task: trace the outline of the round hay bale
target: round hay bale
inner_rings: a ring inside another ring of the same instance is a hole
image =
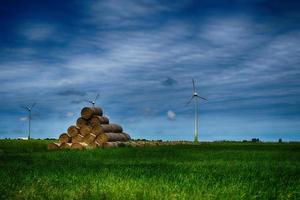
[[[100,145],[101,145],[106,142],[107,142],[106,135],[105,137],[104,133],[97,135],[95,141],[97,143]]]
[[[94,115],[102,116],[103,114],[103,110],[99,107],[84,107],[81,111],[81,117],[88,120],[89,119]]]
[[[48,149],[51,150],[55,150],[60,148],[60,143],[53,142],[53,143],[48,144]]]
[[[107,142],[125,141],[127,141],[127,139],[125,135],[121,133],[105,133],[101,134],[97,136],[95,141],[100,144],[103,144]]]
[[[131,138],[129,134],[128,133],[124,133],[124,132],[122,133],[126,136],[127,140],[131,140]]]
[[[86,149],[88,145],[86,143],[82,142],[77,142],[79,143],[72,143],[71,148],[72,149],[80,149],[78,150]]]
[[[117,146],[122,147],[130,147],[131,146],[129,142],[119,142],[119,145]]]
[[[122,133],[123,131],[123,129],[120,125],[116,124],[111,124],[112,130],[112,132],[117,133]]]
[[[70,149],[72,144],[73,143],[63,143],[60,145],[60,149]]]
[[[136,142],[130,142],[129,145],[133,147],[137,147],[138,145],[138,143]]]
[[[104,124],[100,126],[102,127],[102,128],[105,133],[111,133],[109,132],[116,133],[122,133],[123,130],[121,126],[117,124]]]
[[[128,141],[127,136],[123,133],[118,133],[116,133],[120,135],[119,136],[123,139],[119,141]]]
[[[101,145],[95,141],[92,143],[88,145],[92,147],[92,148],[96,148],[101,147]]]
[[[92,128],[88,126],[85,126],[81,127],[79,131],[81,135],[85,136],[86,135],[90,134],[92,132]]]
[[[101,125],[101,127],[104,133],[107,133],[112,132],[112,128],[110,124],[105,124]]]
[[[79,134],[75,135],[77,136],[72,137],[72,141],[71,139],[72,143],[74,143],[83,142],[84,136],[83,136]]]
[[[97,136],[96,135],[91,133],[92,134],[85,135],[83,139],[84,142],[88,144],[90,144],[94,143],[95,140]]]
[[[76,126],[80,128],[84,126],[87,126],[88,124],[87,120],[83,119],[85,118],[79,117],[76,122]]]
[[[98,136],[100,134],[104,133],[102,126],[98,125],[99,126],[95,126],[93,127],[91,132],[95,135]]]
[[[109,124],[109,120],[108,118],[104,116],[100,116],[94,115],[90,120],[90,124],[93,126],[97,126],[103,124]]]
[[[118,147],[119,144],[116,142],[107,142],[103,144],[102,147],[107,148],[111,148]]]
[[[67,133],[72,137],[76,136],[79,132],[79,128],[73,125],[71,126],[67,129]]]
[[[59,137],[59,142],[62,143],[66,143],[71,142],[71,136],[66,133],[62,133]]]

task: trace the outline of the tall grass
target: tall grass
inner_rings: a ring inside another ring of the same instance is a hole
[[[101,149],[81,151],[48,151],[46,147],[47,141],[13,141],[1,140],[0,145],[0,198],[5,199],[300,199],[300,144],[262,144],[240,143],[212,143],[196,145],[180,145],[137,148],[127,147],[112,149]]]

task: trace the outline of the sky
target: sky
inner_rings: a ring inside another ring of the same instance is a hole
[[[72,1],[42,0],[0,0],[0,138],[26,137],[28,122],[26,111],[20,107],[37,102],[33,110],[32,129],[32,138],[56,138],[70,126],[75,123],[80,114],[81,108],[89,105],[83,100],[92,99],[99,93],[98,106],[102,107],[111,122],[121,124],[124,130],[134,138],[173,140],[193,140],[194,122],[194,104],[186,105],[192,94],[192,78],[195,78],[197,93],[209,100],[199,102],[199,141],[259,139],[265,141],[277,141],[280,137],[285,141],[300,141],[300,1],[278,0],[183,0],[179,1],[163,0],[100,0]]]

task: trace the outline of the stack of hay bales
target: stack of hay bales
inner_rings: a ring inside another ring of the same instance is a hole
[[[70,126],[67,130],[67,133],[62,133],[59,137],[59,142],[52,143],[48,145],[48,149],[82,149],[102,147],[113,147],[118,146],[119,143],[128,141],[131,139],[128,134],[123,132],[123,128],[117,124],[110,124],[108,118],[103,115],[103,110],[99,107],[84,107],[81,111],[81,117],[78,118],[75,125]]]

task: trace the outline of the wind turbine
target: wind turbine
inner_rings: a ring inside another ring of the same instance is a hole
[[[28,123],[29,121],[28,128],[28,140],[30,140],[31,136],[31,126],[32,112],[33,107],[37,104],[35,102],[30,106],[21,106],[22,108],[28,111]]]
[[[98,99],[99,95],[100,94],[97,94],[94,100],[84,100],[87,102],[93,105],[91,106],[94,107],[97,99]]]
[[[198,94],[195,87],[195,83],[194,79],[192,79],[193,87],[193,94],[190,100],[188,101],[186,105],[190,104],[193,99],[195,103],[195,120],[194,127],[195,125],[194,130],[194,142],[198,142],[198,134],[199,136],[198,127],[198,123],[199,119],[198,114],[198,108],[199,100],[202,99],[207,101],[207,99],[198,95]]]

